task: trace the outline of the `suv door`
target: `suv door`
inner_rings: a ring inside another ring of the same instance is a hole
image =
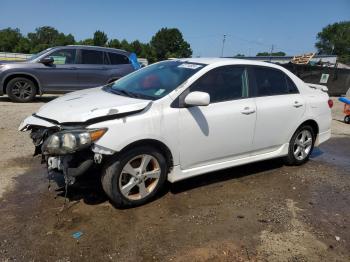
[[[48,91],[68,91],[75,90],[79,84],[78,79],[76,67],[76,49],[70,48],[61,48],[63,49],[56,50],[47,55],[46,57],[52,57],[54,60],[53,64],[47,65],[41,65],[37,69],[37,74],[43,88]]]
[[[257,118],[253,146],[256,154],[273,151],[283,144],[288,143],[290,138],[289,135],[298,125],[305,111],[305,102],[293,81],[283,72],[281,70],[268,67],[258,66],[253,66],[249,72],[249,77],[254,79],[254,95],[256,98]]]
[[[233,159],[248,155],[251,150],[256,116],[254,98],[248,98],[248,81],[246,68],[242,66],[223,66],[212,70],[203,75],[182,94],[180,96],[180,118],[179,122],[180,128],[180,163],[182,169],[188,169]],[[181,102],[189,92],[198,91],[207,92],[210,96],[210,104],[207,106],[181,107]]]
[[[126,55],[120,53],[114,52],[106,52],[107,57],[108,55],[109,64],[106,66],[109,71],[110,80],[108,81],[113,81],[118,79],[134,71],[134,69],[129,59]]]
[[[79,49],[79,60],[78,71],[79,89],[90,88],[99,86],[107,84],[109,78],[107,68],[105,64],[105,58],[104,51],[100,50],[88,49],[81,48],[83,49]]]

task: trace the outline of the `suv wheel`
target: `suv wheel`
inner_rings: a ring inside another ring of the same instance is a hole
[[[130,150],[112,159],[105,166],[101,179],[103,189],[112,201],[117,207],[131,207],[144,204],[149,201],[157,194],[164,184],[167,176],[167,165],[164,156],[157,150],[152,147],[142,146]]]
[[[285,159],[287,164],[292,165],[300,165],[308,161],[309,158],[314,146],[315,140],[315,135],[313,130],[311,126],[307,125],[304,125],[299,128],[294,134],[290,141],[289,146],[289,151],[287,156]]]
[[[17,77],[9,81],[6,88],[6,92],[9,97],[12,101],[19,102],[24,103],[22,102],[27,102],[32,101],[36,94],[36,88],[33,82],[30,80],[26,78],[21,77]]]

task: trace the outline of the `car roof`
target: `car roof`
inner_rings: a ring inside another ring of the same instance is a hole
[[[112,52],[117,52],[127,54],[131,53],[127,51],[126,50],[113,48],[97,46],[83,45],[69,45],[65,46],[57,46],[52,48],[63,48],[72,47],[88,49],[95,50],[102,50]]]
[[[234,58],[220,58],[210,57],[208,58],[183,58],[179,59],[179,61],[193,63],[198,63],[210,65],[218,65],[216,66],[223,65],[234,65],[238,64],[249,65],[257,65],[270,67],[277,68],[281,69],[281,66],[276,65],[272,63],[265,62],[252,60],[243,59],[239,58],[240,59]]]

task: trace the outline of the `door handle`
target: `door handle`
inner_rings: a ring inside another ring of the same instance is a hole
[[[76,67],[71,67],[68,69],[75,70],[78,68]]]
[[[246,107],[240,112],[243,114],[248,115],[254,113],[255,113],[255,109],[254,108]]]
[[[301,107],[302,106],[304,105],[302,104],[298,101],[295,101],[293,106],[297,108]]]

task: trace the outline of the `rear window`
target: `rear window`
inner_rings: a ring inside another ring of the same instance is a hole
[[[265,96],[280,95],[294,93],[298,93],[297,89],[295,85],[282,71],[271,68],[263,67],[256,67],[254,69],[256,81],[257,93],[258,96]]]
[[[81,50],[81,63],[84,64],[103,64],[103,53],[102,51],[90,50],[83,50],[85,49]]]
[[[121,54],[113,53],[107,53],[109,54],[110,62],[113,65],[125,64],[129,64],[130,62],[127,56]]]

